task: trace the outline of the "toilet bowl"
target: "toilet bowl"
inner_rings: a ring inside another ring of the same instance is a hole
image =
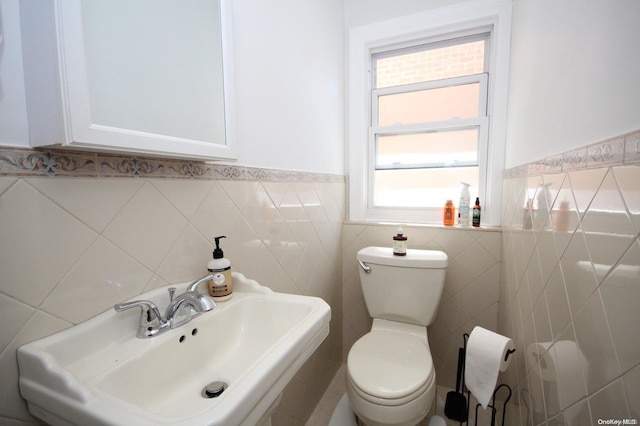
[[[373,321],[371,331],[356,341],[350,350],[347,361],[346,388],[348,397],[352,407],[361,421],[370,426],[413,426],[426,417],[434,401],[436,386],[435,373],[427,336],[427,326],[433,322],[443,289],[447,258],[443,252],[424,250],[408,250],[405,258],[394,257],[390,248],[369,247],[358,252],[358,260],[362,266],[361,281],[366,304]]]
[[[380,319],[374,319],[373,329],[354,344],[348,355],[346,387],[348,396],[354,410],[364,423],[370,426],[387,425],[412,426],[421,421],[427,414],[432,404],[435,393],[435,373],[426,335],[426,328],[410,324],[396,323]]]

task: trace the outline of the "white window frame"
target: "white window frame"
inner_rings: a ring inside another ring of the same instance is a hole
[[[490,32],[489,54],[489,66],[487,116],[488,137],[481,135],[478,154],[478,162],[483,164],[479,192],[483,208],[482,226],[499,226],[502,190],[502,174],[504,167],[506,128],[508,76],[511,24],[511,0],[476,0],[469,2],[354,28],[349,31],[348,104],[348,141],[349,221],[420,223],[442,224],[442,209],[409,209],[373,207],[370,203],[372,196],[371,178],[373,174],[372,150],[369,143],[372,119],[371,114],[372,99],[371,56],[381,51],[416,44],[425,40],[445,40],[449,38]]]

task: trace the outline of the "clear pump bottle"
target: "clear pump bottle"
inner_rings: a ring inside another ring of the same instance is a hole
[[[458,224],[462,226],[468,226],[469,222],[470,201],[470,197],[469,184],[461,181],[462,187],[458,208]]]

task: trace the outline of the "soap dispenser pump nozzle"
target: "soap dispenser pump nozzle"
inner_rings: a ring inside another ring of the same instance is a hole
[[[213,252],[213,258],[216,259],[220,259],[224,257],[224,254],[219,244],[220,239],[225,238],[227,237],[225,236],[219,236],[214,238],[216,247]]]

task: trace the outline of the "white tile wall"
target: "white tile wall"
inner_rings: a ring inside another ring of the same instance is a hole
[[[213,237],[224,234],[223,248],[234,269],[278,291],[323,297],[332,307],[331,334],[285,390],[283,401],[274,419],[274,426],[304,424],[341,362],[341,249],[341,229],[345,208],[345,186],[343,182],[307,179],[260,180],[73,177],[26,177],[0,176],[0,303],[0,376],[0,424],[34,423],[18,393],[18,375],[15,351],[20,345],[76,324],[112,307],[116,303],[147,290],[170,283],[192,280],[204,275],[213,247]]]
[[[604,167],[531,174],[527,176],[512,176],[504,180],[503,225],[504,267],[500,301],[501,332],[512,335],[517,346],[516,361],[508,372],[507,379],[517,392],[510,416],[516,424],[585,425],[604,420],[640,419],[640,316],[638,307],[640,303],[640,168],[637,164],[611,166],[607,162]],[[551,214],[532,229],[523,229],[525,199],[535,198],[541,184],[551,183],[551,192],[554,203]],[[559,204],[568,200],[571,220],[568,230],[557,230]]]

